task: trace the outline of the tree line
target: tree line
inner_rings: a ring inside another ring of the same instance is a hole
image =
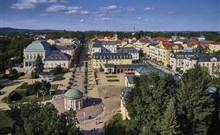
[[[183,74],[180,81],[175,80],[172,75],[168,74],[161,76],[157,73],[150,73],[146,75],[139,77],[134,77],[135,86],[132,90],[128,95],[126,99],[126,106],[130,119],[131,120],[127,120],[125,134],[132,135],[200,135],[219,135],[220,133],[219,126],[220,128],[220,121],[218,116],[219,112],[219,90],[215,93],[210,93],[209,88],[213,82],[219,83],[219,78],[212,78],[209,74],[208,70],[196,64],[195,68],[191,69],[187,72]]]

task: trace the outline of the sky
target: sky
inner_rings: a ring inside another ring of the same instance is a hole
[[[50,29],[74,31],[78,30],[81,31],[95,30],[108,31],[137,31],[141,30],[148,31],[220,31],[220,0],[0,0],[0,27],[8,27],[30,29]]]

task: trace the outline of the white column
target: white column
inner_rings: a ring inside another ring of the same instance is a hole
[[[74,100],[74,110],[76,110],[76,100]]]
[[[81,108],[80,99],[78,102],[78,109],[80,109]]]

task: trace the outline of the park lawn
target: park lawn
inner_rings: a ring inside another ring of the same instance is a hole
[[[117,76],[113,75],[110,75],[106,76],[106,78],[117,78]]]
[[[28,102],[35,101],[40,102],[44,101],[51,100],[53,96],[51,95],[47,95],[43,97],[43,96],[38,97],[35,95],[29,95],[31,96],[26,96],[21,99],[22,100],[17,101],[22,103],[23,102]]]
[[[55,73],[54,78],[61,77],[63,77],[65,73],[66,74],[68,72],[61,72],[63,73],[56,74]]]
[[[51,87],[52,90],[57,89],[59,85],[60,84],[52,84]]]
[[[40,95],[38,98],[36,95],[32,95],[26,96],[26,92],[28,92],[24,89],[20,89],[16,90],[10,93],[8,97],[7,96],[7,101],[11,102],[13,101],[10,101],[11,95],[12,97],[15,93],[16,94],[15,97],[16,95],[16,100],[14,101],[22,103],[25,102],[36,101],[40,102],[50,100],[52,99],[53,95],[49,95],[49,94],[45,96],[44,95],[44,99],[43,101],[43,96]]]
[[[119,79],[107,79],[108,82],[119,82]]]
[[[7,127],[11,127],[13,123],[12,119],[7,116],[6,111],[2,110],[0,110],[0,119],[1,117],[0,124],[0,131],[1,129],[2,128]]]

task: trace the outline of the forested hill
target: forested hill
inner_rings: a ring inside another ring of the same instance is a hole
[[[64,30],[59,30],[45,29],[38,30],[28,29],[21,29],[17,28],[3,27],[4,28],[0,28],[0,33],[10,33],[25,32],[41,32],[45,33],[56,32],[60,32]]]

